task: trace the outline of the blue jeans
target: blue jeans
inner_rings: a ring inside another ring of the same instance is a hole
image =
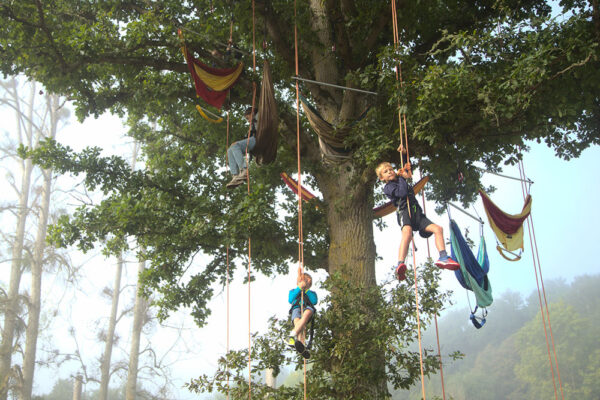
[[[295,318],[301,319],[302,314],[301,313],[301,308],[299,307],[297,307],[293,309],[291,315],[291,319],[293,322]],[[304,309],[305,312],[308,309],[310,309],[314,316],[315,311],[314,308],[310,307],[311,306],[306,306]]]
[[[254,148],[256,144],[256,140],[254,136],[252,136],[248,139],[245,139],[235,142],[231,145],[227,151],[228,157],[229,168],[232,175],[238,175],[242,169],[247,168],[245,158],[246,148],[250,152]]]

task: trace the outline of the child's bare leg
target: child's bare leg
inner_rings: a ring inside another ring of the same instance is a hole
[[[302,344],[305,344],[306,330],[307,329],[303,329],[298,333],[297,338]]]
[[[460,269],[460,264],[453,259],[447,254],[445,246],[443,234],[443,230],[441,226],[434,224],[429,224],[425,229],[426,231],[431,232],[435,235],[435,239],[436,247],[440,254],[440,258],[435,263],[437,267],[451,270],[456,270]]]
[[[297,334],[301,334],[300,333],[305,327],[313,313],[311,309],[305,308],[301,319],[296,318],[294,321],[295,328],[294,329]]]
[[[430,224],[424,229],[428,232],[430,232],[434,234],[435,242],[436,247],[439,252],[445,250],[445,246],[443,234],[443,228],[440,226],[436,224]]]
[[[412,229],[410,225],[403,225],[401,233],[402,231],[401,241],[399,247],[398,257],[398,261],[405,261],[408,251],[409,242],[410,242],[412,235]]]

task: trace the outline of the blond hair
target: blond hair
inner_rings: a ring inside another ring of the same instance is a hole
[[[306,283],[306,289],[309,289],[312,285],[312,279],[311,275],[307,273],[303,273],[303,274],[298,276],[297,282],[298,284],[302,281],[305,281]]]
[[[388,162],[382,162],[376,167],[375,171],[379,179],[382,176],[380,175],[382,170],[387,167],[394,167]]]

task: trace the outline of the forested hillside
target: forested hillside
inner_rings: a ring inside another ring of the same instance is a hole
[[[517,292],[506,292],[499,296],[490,308],[486,324],[478,331],[469,322],[469,311],[465,309],[452,311],[439,320],[440,341],[443,356],[457,349],[464,354],[464,358],[456,362],[445,356],[444,373],[446,398],[491,400],[496,399],[554,399],[554,390],[542,322],[537,290],[525,298]],[[574,279],[572,283],[552,281],[546,284],[546,291],[564,395],[568,399],[600,399],[600,327],[598,323],[600,315],[600,275],[589,276],[585,275]],[[427,382],[428,398],[435,396],[443,397],[439,373]],[[421,388],[419,384],[411,390],[394,393],[393,399],[415,399],[421,397]],[[431,330],[424,335],[424,342],[428,348],[435,349],[435,331]],[[558,377],[555,376],[558,391]]]

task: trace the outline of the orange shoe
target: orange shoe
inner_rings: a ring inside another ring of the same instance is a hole
[[[434,263],[437,267],[454,271],[460,269],[460,264],[456,261],[450,257],[449,256],[446,260],[438,259],[439,260]]]
[[[398,265],[395,270],[395,274],[398,280],[401,281],[405,280],[406,278],[407,267],[405,263],[403,262],[399,262]]]

